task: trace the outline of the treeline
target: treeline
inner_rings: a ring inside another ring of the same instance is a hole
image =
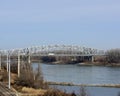
[[[92,62],[92,58],[93,57],[87,56],[83,56],[85,57],[79,56],[75,56],[77,57],[71,56],[62,56],[64,57],[60,56],[62,57],[48,56],[44,56],[40,58],[41,60],[41,62],[48,63],[55,63],[68,64],[72,64],[84,62],[89,62],[87,63]],[[106,51],[105,54],[106,55],[94,56],[94,60],[93,63],[97,64],[96,63],[107,65],[108,64],[115,64],[113,65],[120,63],[120,49],[113,49]]]
[[[108,65],[120,65],[120,49],[110,49],[112,50],[108,50],[106,51],[104,56],[96,56],[94,62],[97,62],[101,64]]]
[[[109,63],[120,63],[120,49],[110,49],[112,50],[108,50],[105,55],[106,55],[106,62]]]

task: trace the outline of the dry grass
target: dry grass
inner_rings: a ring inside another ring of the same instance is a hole
[[[48,90],[47,90],[43,96],[77,96],[74,92],[72,93],[68,93],[61,91],[57,89],[50,89]]]
[[[17,78],[17,74],[13,73],[11,73],[11,84],[15,84],[14,83]]]
[[[46,91],[47,90],[40,89],[36,89],[24,87],[22,89],[23,94],[24,93],[29,94],[33,95],[32,94],[37,96],[38,95],[43,95]]]

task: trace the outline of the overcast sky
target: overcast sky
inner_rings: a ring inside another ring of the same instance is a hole
[[[67,45],[71,44],[85,46],[94,48],[103,49],[120,48],[120,0],[0,0],[0,49],[9,49],[14,48],[44,45],[55,44],[67,44]]]

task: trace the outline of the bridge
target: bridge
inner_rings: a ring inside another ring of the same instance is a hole
[[[28,56],[29,58],[29,62],[31,62],[31,57],[35,57],[38,56],[36,57],[48,56],[52,56],[61,57],[65,56],[68,57],[66,56],[81,57],[85,57],[87,56],[92,57],[98,55],[98,56],[103,55],[105,54],[103,50],[99,50],[91,48],[84,47],[73,45],[45,45],[41,46],[34,46],[26,48],[22,48],[7,50],[0,50],[0,67],[1,65],[1,57],[6,57],[7,59],[6,59],[8,62],[8,57],[10,56],[13,57],[17,57],[18,61],[19,64],[20,60],[20,56]]]
[[[23,55],[39,56],[48,56],[52,55],[57,56],[84,56],[99,55],[104,55],[104,51],[103,50],[99,50],[91,48],[84,47],[73,45],[47,45],[49,46],[43,45],[45,46],[34,46],[26,48],[22,48],[7,50],[0,50],[0,55],[4,56],[8,54],[14,56],[18,56],[18,54]]]
[[[1,58],[3,57],[6,58],[7,61],[5,62],[9,62],[8,61],[9,56],[14,57],[16,57],[18,61],[19,64],[20,60],[20,56],[28,56],[29,58],[29,64],[31,61],[31,57],[35,57],[38,56],[36,57],[48,56],[52,56],[61,57],[65,56],[68,57],[66,56],[81,57],[85,57],[87,56],[92,57],[98,55],[98,56],[103,55],[105,54],[103,50],[99,50],[91,48],[84,47],[73,45],[46,45],[48,46],[44,45],[42,46],[34,46],[26,48],[21,48],[6,50],[0,50],[0,69],[1,67],[1,60],[2,62]]]
[[[0,50],[0,69],[1,67],[1,60],[2,62],[1,58],[5,58],[4,62],[6,60],[8,66],[8,62],[9,56],[12,57],[16,58],[15,57],[17,58],[18,65],[20,62],[20,57],[23,56],[28,56],[29,58],[29,64],[31,61],[31,57],[35,57],[38,56],[36,57],[48,56],[52,56],[61,57],[65,56],[68,57],[66,56],[77,57],[86,57],[86,56],[90,57],[93,62],[93,58],[91,57],[98,55],[98,56],[103,55],[105,54],[103,50],[99,50],[91,48],[83,47],[75,45],[45,45],[41,46],[34,46],[26,48],[21,48],[6,50]]]

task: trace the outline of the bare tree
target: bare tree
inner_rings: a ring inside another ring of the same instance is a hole
[[[18,77],[16,84],[17,82],[17,85],[30,87],[37,88],[47,88],[48,86],[47,87],[47,83],[44,82],[42,72],[39,64],[38,63],[38,67],[35,73],[33,70],[32,66],[33,65],[28,62],[28,60],[29,56],[23,56],[22,59],[21,70],[20,68],[21,72],[20,70],[21,73],[19,79]]]
[[[106,59],[108,63],[120,63],[120,49],[110,49],[112,50],[108,50],[106,53],[107,58]]]

